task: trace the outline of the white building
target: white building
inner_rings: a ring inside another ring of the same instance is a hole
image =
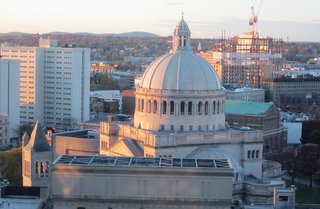
[[[65,209],[85,208],[90,209],[108,208],[121,209],[140,209],[144,208],[161,209],[229,209],[232,204],[232,169],[227,159],[215,160],[206,159],[156,158],[124,157],[94,156],[77,156],[63,155],[56,159],[52,166],[52,197],[54,208]]]
[[[241,87],[233,90],[227,90],[226,93],[226,99],[229,100],[234,100],[252,102],[264,102],[265,100],[265,90],[260,88]]]
[[[18,60],[5,60],[0,58],[0,114],[5,114],[7,117],[7,121],[9,125],[8,130],[8,138],[15,137],[15,131],[20,124],[19,109],[19,94],[20,78],[19,76],[20,64]]]
[[[65,48],[57,47],[57,41],[53,40],[40,39],[39,43],[39,47],[31,47],[9,46],[4,43],[1,47],[1,53],[4,58],[9,59],[19,59],[21,64],[20,67],[20,115],[21,123],[27,123],[32,124],[37,120],[47,126],[55,127],[59,129],[70,128],[73,123],[85,121],[89,119],[89,83],[90,75],[89,71],[90,67],[90,49],[82,48]]]
[[[172,51],[158,58],[151,64],[142,77],[141,86],[136,89],[136,107],[133,123],[117,122],[111,121],[100,124],[100,132],[99,155],[89,156],[81,149],[80,142],[59,146],[56,134],[52,136],[52,146],[49,148],[44,135],[40,133],[39,125],[36,125],[28,144],[23,147],[23,185],[42,186],[45,180],[51,192],[51,199],[55,208],[69,209],[74,208],[132,208],[136,209],[147,208],[225,209],[231,208],[232,200],[242,199],[249,203],[272,203],[274,188],[282,188],[285,183],[277,179],[281,173],[281,166],[274,162],[262,160],[263,139],[263,131],[253,129],[232,129],[225,125],[224,101],[225,92],[216,73],[207,62],[192,52],[190,42],[190,30],[183,18],[178,24],[174,32]],[[49,151],[54,152],[59,147],[67,152],[53,161],[47,158]],[[50,169],[46,169],[47,161]],[[70,132],[64,135],[70,137]],[[79,153],[86,156],[77,156]]]
[[[134,123],[130,124],[107,122],[100,123],[100,154],[115,156],[132,156],[155,157],[209,159],[227,159],[232,165],[234,175],[233,184],[233,190],[234,198],[239,199],[243,198],[247,202],[272,202],[272,188],[285,186],[282,181],[271,181],[265,184],[260,179],[279,177],[281,173],[281,166],[275,163],[267,162],[262,160],[263,142],[263,132],[255,129],[246,130],[228,128],[225,124],[225,114],[224,110],[225,90],[221,84],[217,74],[211,65],[192,51],[190,43],[190,31],[186,22],[182,19],[174,30],[172,51],[161,56],[151,63],[143,75],[140,84],[136,89]],[[262,168],[271,168],[268,171]]]

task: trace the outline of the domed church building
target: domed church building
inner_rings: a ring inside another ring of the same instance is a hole
[[[233,170],[234,175],[233,194],[250,202],[263,202],[272,200],[272,187],[282,187],[284,183],[273,179],[281,174],[281,166],[274,170],[263,171],[266,164],[270,165],[270,161],[264,162],[262,158],[263,140],[263,132],[245,127],[237,130],[226,126],[224,109],[225,91],[215,71],[208,62],[194,53],[191,47],[190,30],[183,17],[174,30],[172,48],[170,52],[159,57],[149,65],[142,77],[140,87],[136,89],[134,123],[130,124],[124,124],[117,122],[106,122],[100,124],[100,154],[111,156],[134,156],[180,158],[207,159],[227,159]],[[246,184],[251,184],[251,191],[244,189]],[[257,192],[254,187],[258,186],[261,190]]]

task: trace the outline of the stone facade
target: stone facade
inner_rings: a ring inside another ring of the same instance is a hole
[[[173,132],[165,131],[159,132],[151,131],[133,127],[132,126],[116,123],[101,122],[100,127],[100,154],[104,154],[108,155],[112,154],[112,150],[108,149],[112,145],[122,139],[128,138],[136,140],[143,144],[144,150],[144,156],[163,157],[187,157],[194,151],[201,147],[214,147],[220,150],[226,150],[229,155],[233,157],[242,168],[243,166],[245,174],[252,174],[259,178],[262,176],[262,169],[256,169],[262,166],[262,132],[258,130],[247,131],[231,130],[226,131],[206,132],[207,131],[199,132],[198,131],[192,132]],[[248,158],[248,151],[255,151],[256,154],[252,158],[251,154]]]
[[[54,202],[54,208],[64,209],[84,207],[88,209],[109,208],[118,208],[116,209],[129,208],[137,209],[144,208],[173,208],[180,209],[184,208],[193,209],[197,208],[210,209],[225,209],[230,208],[232,201],[232,169],[224,168],[208,168],[162,167],[144,166],[140,167],[132,166],[98,166],[84,165],[60,164],[58,158],[53,167],[52,194]]]
[[[213,131],[225,129],[225,120],[223,107],[224,105],[224,90],[208,91],[182,91],[158,90],[139,88],[136,91],[136,105],[134,121],[134,126],[144,129],[159,131]]]

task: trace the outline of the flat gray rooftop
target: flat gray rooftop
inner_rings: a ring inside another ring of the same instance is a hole
[[[229,163],[228,159],[198,159],[176,158],[167,158],[137,157],[125,157],[103,156],[85,156],[65,155],[61,155],[55,160],[53,164],[60,165],[81,165],[114,166],[124,166],[147,167],[180,167],[203,168],[232,168]]]

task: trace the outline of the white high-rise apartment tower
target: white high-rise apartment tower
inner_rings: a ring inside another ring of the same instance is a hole
[[[54,127],[61,130],[68,129],[72,129],[75,124],[89,119],[89,101],[90,75],[89,71],[90,67],[90,49],[86,48],[61,47],[57,47],[57,40],[39,39],[39,47],[9,46],[5,44],[1,45],[1,53],[4,59],[19,59],[21,63],[20,68],[20,114],[21,124],[27,123],[34,124],[37,120],[41,123],[47,126]]]
[[[19,89],[20,83],[19,74],[20,64],[18,60],[6,60],[0,58],[0,113],[6,116],[5,120],[8,125],[7,136],[7,141],[0,142],[0,146],[9,144],[9,139],[16,136],[16,128],[20,125],[19,108]],[[0,128],[0,136],[2,131],[6,132]],[[2,119],[4,116],[2,115]]]

